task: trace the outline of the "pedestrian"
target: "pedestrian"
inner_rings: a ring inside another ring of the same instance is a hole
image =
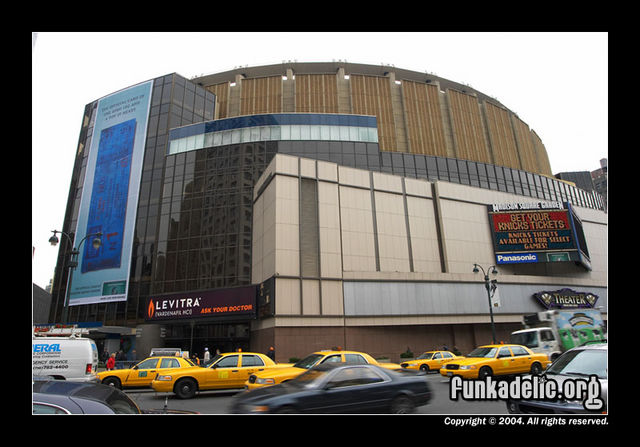
[[[210,360],[210,353],[207,346],[206,348],[205,346],[204,351],[204,361],[207,362]]]
[[[461,353],[455,345],[453,348],[453,349],[452,353],[457,356],[460,356],[461,354]]]
[[[105,362],[109,359],[110,355],[107,348],[105,347],[104,349],[100,360],[103,362]]]
[[[117,353],[115,357],[116,365],[116,369],[121,369],[125,368],[125,364],[124,363],[126,360],[126,356],[123,350],[121,348]]]
[[[115,366],[115,360],[116,354],[114,353],[112,353],[106,363],[106,369],[109,370],[113,370]]]
[[[266,355],[272,360],[275,362],[275,350],[273,346],[270,346],[268,351]]]
[[[199,358],[198,358],[196,353],[194,352],[191,359],[193,363],[199,366],[200,364]]]

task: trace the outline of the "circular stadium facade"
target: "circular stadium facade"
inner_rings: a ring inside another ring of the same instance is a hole
[[[394,67],[335,62],[331,63],[295,63],[241,68],[227,72],[200,77],[192,80],[215,94],[218,99],[217,118],[264,113],[329,113],[374,115],[378,121],[380,151],[412,153],[476,161],[552,176],[545,147],[536,133],[519,117],[496,99],[488,96],[468,86],[429,74],[399,69]]]

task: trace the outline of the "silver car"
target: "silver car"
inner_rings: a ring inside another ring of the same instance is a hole
[[[507,399],[507,409],[509,413],[556,414],[570,414],[579,413],[602,414],[607,412],[608,383],[607,360],[608,346],[605,342],[599,344],[588,344],[574,348],[564,353],[554,361],[540,377],[541,382],[552,380],[556,382],[556,390],[562,391],[571,389],[578,379],[588,380],[588,385],[581,399],[568,399],[563,396],[558,398],[534,399]],[[574,382],[566,384],[567,381]]]

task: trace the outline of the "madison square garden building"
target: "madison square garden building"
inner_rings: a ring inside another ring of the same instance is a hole
[[[204,347],[225,352],[238,349],[264,352],[273,345],[279,361],[338,346],[397,361],[401,352],[456,346],[463,352],[491,341],[490,304],[498,340],[507,340],[509,332],[522,328],[522,316],[543,310],[550,304],[538,297],[553,295],[558,303],[585,302],[607,314],[607,218],[602,197],[554,178],[542,140],[521,118],[496,99],[461,84],[431,75],[391,67],[340,63],[291,63],[238,69],[188,80],[175,73],[139,83],[99,99],[85,106],[63,229],[80,244],[76,268],[69,269],[72,246],[62,237],[54,279],[50,323],[69,322],[89,327],[94,337],[115,340],[126,352],[135,349],[141,359],[154,347],[177,347],[202,355]],[[497,288],[485,288],[484,273],[473,273],[475,263],[488,272],[496,266]],[[98,249],[91,243],[100,232]]]

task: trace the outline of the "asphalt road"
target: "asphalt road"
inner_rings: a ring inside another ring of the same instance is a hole
[[[198,393],[194,398],[185,400],[179,399],[172,393],[157,393],[152,390],[125,391],[143,409],[162,409],[166,403],[168,409],[187,410],[196,411],[201,414],[228,414],[227,410],[233,396],[242,390],[222,391],[206,391]],[[416,414],[436,414],[443,415],[466,414],[476,415],[499,414],[507,414],[505,403],[501,401],[466,401],[462,399],[455,401],[449,400],[449,379],[443,377],[439,374],[428,374],[427,379],[432,387],[434,395],[430,403],[417,409]]]

